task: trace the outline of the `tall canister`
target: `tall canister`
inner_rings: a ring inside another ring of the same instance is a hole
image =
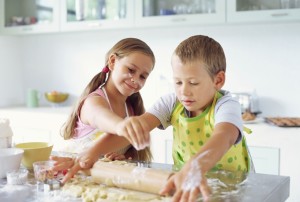
[[[11,129],[9,120],[4,118],[0,118],[0,148],[8,148],[12,147],[12,138],[13,134],[12,129]]]

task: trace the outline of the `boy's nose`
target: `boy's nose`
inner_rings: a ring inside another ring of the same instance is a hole
[[[181,87],[181,94],[184,95],[190,95],[190,90],[187,84],[183,84]]]

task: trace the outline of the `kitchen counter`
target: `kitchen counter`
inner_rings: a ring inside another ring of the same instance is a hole
[[[253,133],[246,136],[248,145],[256,147],[261,148],[262,152],[257,156],[257,160],[261,163],[255,167],[263,166],[267,168],[273,168],[277,167],[278,174],[284,176],[290,176],[290,196],[287,202],[300,202],[300,194],[299,190],[300,182],[300,162],[297,160],[295,160],[295,154],[300,153],[299,143],[300,141],[300,127],[280,127],[261,121],[261,122],[250,124],[246,124],[247,127],[251,129]],[[272,163],[271,158],[264,158],[264,156],[268,154],[268,151],[272,151],[274,149],[278,149],[279,153],[277,157],[277,162],[280,163],[276,165]],[[267,149],[264,152],[263,149]]]
[[[283,202],[289,197],[290,177],[252,173],[246,176],[240,173],[219,172],[221,173],[213,173],[209,174],[209,183],[213,191],[213,195],[211,202],[227,201],[250,202],[256,201],[257,202]],[[62,197],[58,197],[60,192],[55,191],[51,193],[42,193],[37,191],[35,183],[32,174],[29,181],[26,185],[6,185],[6,179],[0,179],[0,201],[5,202],[12,201],[16,202],[20,201],[30,202],[35,201],[39,201],[47,199],[53,202],[62,200]],[[160,164],[154,163],[146,166],[150,167],[170,170],[173,166],[166,164]],[[82,200],[66,198],[65,201],[80,201]]]
[[[68,117],[71,112],[71,106],[67,106],[51,107],[44,106],[33,108],[28,108],[24,106],[13,106],[15,107],[0,108],[0,118],[5,118],[9,119],[10,123],[13,133],[13,141],[15,144],[18,143],[34,141],[48,142],[54,144],[54,150],[58,150],[64,146],[64,141],[61,135],[61,129],[63,125],[66,121]]]

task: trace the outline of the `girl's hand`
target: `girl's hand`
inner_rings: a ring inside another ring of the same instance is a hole
[[[138,150],[144,149],[146,147],[150,145],[150,129],[146,121],[140,117],[136,116],[137,117],[129,117],[120,122],[116,127],[116,131],[119,136],[123,136]]]
[[[161,195],[165,195],[174,193],[172,200],[174,202],[180,201],[181,202],[192,202],[197,201],[197,199],[200,193],[202,194],[203,198],[204,201],[208,201],[210,195],[210,191],[209,187],[207,183],[207,180],[204,174],[201,170],[197,161],[193,161],[191,162],[186,164],[182,169],[182,170],[170,177],[165,186],[160,192]]]
[[[118,160],[125,160],[126,158],[124,154],[118,154],[114,152],[109,152],[111,153],[107,153],[104,157],[110,159],[111,161]],[[130,156],[128,159],[132,159]]]
[[[62,171],[63,173],[66,172],[66,174],[62,180],[61,182],[64,184],[78,172],[81,168],[76,158],[67,157],[51,156],[50,155],[50,159],[54,161],[55,161],[54,166],[52,169],[54,171]]]
[[[54,162],[54,167],[52,169],[55,171],[61,171],[69,169],[74,165],[74,159],[70,157],[51,156],[50,155],[50,159],[56,162]]]

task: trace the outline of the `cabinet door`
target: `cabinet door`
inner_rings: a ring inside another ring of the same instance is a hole
[[[225,23],[225,1],[209,0],[188,0],[184,1],[178,0],[136,0],[136,15],[135,19],[136,26],[164,26],[193,25],[210,24],[219,23]]]
[[[280,171],[280,149],[278,148],[265,147],[253,146],[249,146],[250,153],[252,158],[256,173],[279,175]]]
[[[61,0],[61,31],[75,31],[94,30],[114,28],[123,28],[133,26],[134,10],[134,5],[133,1],[119,0]]]
[[[54,32],[59,31],[59,0],[0,0],[0,28],[1,33],[6,34],[27,34],[49,32]]]
[[[300,0],[259,0],[255,1],[247,0],[227,0],[227,21],[230,22],[275,22],[295,20],[300,20]]]

